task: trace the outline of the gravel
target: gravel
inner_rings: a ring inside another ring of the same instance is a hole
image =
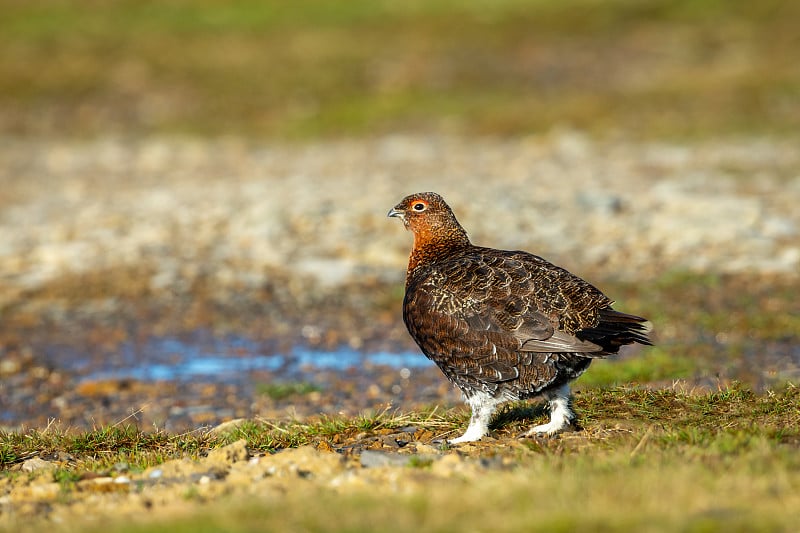
[[[542,136],[509,140],[436,137],[398,137],[293,145],[222,139],[4,140],[0,145],[0,307],[0,427],[45,426],[51,418],[79,428],[123,421],[181,431],[255,414],[283,418],[289,404],[295,416],[372,409],[390,403],[410,408],[419,403],[459,404],[458,396],[435,368],[413,369],[413,380],[389,369],[361,365],[356,373],[312,368],[300,377],[281,371],[253,371],[228,379],[180,379],[164,382],[113,376],[115,370],[177,364],[200,353],[233,358],[290,353],[299,347],[336,355],[343,346],[358,353],[417,353],[399,318],[399,301],[411,236],[385,213],[409,192],[433,189],[445,195],[476,244],[533,251],[597,283],[609,278],[648,282],[666,273],[688,271],[796,278],[800,265],[800,152],[792,140],[734,139],[676,144],[591,139],[576,132],[562,131]],[[259,383],[310,379],[320,392],[278,401],[259,391]]]
[[[311,276],[323,285],[334,286],[367,276],[389,282],[401,282],[411,237],[384,215],[404,194],[431,189],[444,195],[477,244],[525,249],[559,262],[576,272],[643,280],[674,270],[797,274],[800,264],[800,153],[794,140],[736,139],[681,144],[596,141],[575,132],[555,132],[548,135],[513,140],[405,137],[290,145],[224,140],[161,139],[73,141],[7,140],[0,147],[0,290],[0,306],[15,300],[25,291],[45,285],[62,276],[136,265],[150,266],[148,285],[154,291],[179,290],[200,275],[210,275],[215,286],[257,287],[274,268],[298,277]]]
[[[71,486],[53,481],[52,473],[61,465],[39,459],[36,470],[13,468],[26,474],[0,477],[0,530],[7,531],[84,530],[94,524],[144,524],[195,515],[216,502],[229,506],[248,501],[259,502],[280,501],[290,492],[308,493],[311,499],[316,494],[342,494],[379,491],[390,497],[401,488],[403,492],[424,490],[428,482],[446,483],[456,476],[461,483],[478,479],[488,474],[502,472],[501,467],[512,464],[514,454],[525,453],[524,445],[512,439],[504,444],[493,443],[494,453],[504,455],[495,464],[472,457],[464,457],[454,450],[444,451],[415,440],[401,451],[385,450],[376,441],[362,445],[372,447],[353,453],[339,453],[307,446],[283,450],[278,453],[252,455],[243,439],[214,450],[201,460],[175,459],[144,470],[121,475],[109,473],[86,473]],[[417,465],[426,465],[425,476],[415,475],[414,459]],[[468,445],[463,451],[476,453],[487,446]]]

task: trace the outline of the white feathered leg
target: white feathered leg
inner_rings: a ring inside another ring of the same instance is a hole
[[[466,431],[462,436],[455,439],[449,440],[449,443],[456,444],[467,442],[471,442],[479,440],[488,433],[488,427],[490,420],[498,405],[505,400],[495,398],[486,393],[478,392],[467,398],[467,403],[470,405],[472,412],[470,423]]]
[[[569,407],[569,402],[570,390],[568,385],[564,385],[546,394],[550,409],[550,422],[532,427],[525,435],[528,436],[534,436],[540,434],[552,435],[566,428],[574,418],[574,414]]]

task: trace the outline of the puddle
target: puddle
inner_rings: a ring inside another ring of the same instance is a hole
[[[237,381],[250,372],[259,371],[269,371],[287,378],[302,379],[321,369],[339,371],[368,366],[385,366],[398,369],[407,368],[411,369],[432,367],[433,363],[418,352],[392,353],[387,352],[367,353],[345,347],[332,351],[320,351],[299,347],[288,353],[263,353],[263,346],[256,342],[241,337],[228,337],[221,339],[201,339],[187,340],[167,337],[151,339],[142,343],[125,343],[115,356],[102,361],[95,359],[67,358],[69,366],[80,375],[80,382],[120,379],[133,379],[139,381],[182,381],[199,379],[206,381]]]
[[[363,371],[370,368],[381,367],[410,370],[432,368],[434,364],[417,351],[401,352],[364,352],[347,347],[327,351],[298,346],[282,353],[267,343],[262,343],[240,336],[215,337],[209,332],[197,331],[185,337],[156,337],[141,341],[124,343],[110,352],[102,353],[88,349],[82,353],[74,347],[50,346],[48,359],[52,367],[64,370],[76,377],[79,383],[128,379],[147,382],[157,381],[234,383],[246,381],[252,372],[267,372],[283,380],[313,381],[314,375],[323,370],[343,373],[352,369]],[[788,381],[796,382],[800,375],[800,344],[776,341],[744,347],[743,356],[731,360],[725,349],[720,351],[718,364],[726,378],[743,380],[760,390],[773,384]]]
[[[298,417],[380,410],[392,406],[410,410],[416,406],[461,405],[460,394],[421,352],[361,351],[346,347],[330,350],[314,350],[302,345],[286,350],[270,340],[259,341],[238,335],[215,336],[212,331],[198,330],[188,334],[162,337],[143,336],[120,343],[101,344],[82,340],[72,345],[47,343],[35,348],[38,357],[34,366],[4,377],[0,384],[0,427],[45,427],[54,420],[69,427],[90,428],[103,424],[134,423],[142,427],[158,427],[173,431],[187,431],[233,418],[265,417],[270,418]],[[738,379],[760,391],[789,380],[796,384],[800,378],[800,345],[795,337],[771,342],[754,342],[741,346],[716,345],[715,358],[707,363],[716,373],[696,376],[692,382],[712,387],[720,381]],[[278,398],[263,389],[264,384],[294,382],[313,383],[315,394],[293,394]]]
[[[388,405],[448,405],[459,401],[460,397],[428,359],[418,352],[361,351],[346,347],[326,351],[300,346],[289,349],[278,347],[274,341],[257,341],[241,336],[215,336],[211,331],[200,330],[183,336],[145,337],[108,345],[85,342],[76,345],[50,344],[37,346],[37,365],[5,377],[0,383],[0,427],[44,427],[54,421],[69,427],[90,428],[105,424],[127,423],[179,432],[216,424],[232,418],[249,418],[257,416],[272,418],[315,416],[321,413],[353,413],[386,409]],[[313,384],[313,394],[274,395],[268,385],[299,382]]]

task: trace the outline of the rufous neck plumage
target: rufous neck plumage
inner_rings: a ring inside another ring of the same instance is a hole
[[[471,245],[466,231],[456,222],[454,226],[446,228],[417,227],[413,229],[414,241],[408,264],[407,275],[411,276],[416,269],[436,261],[438,259],[450,256],[455,252]]]

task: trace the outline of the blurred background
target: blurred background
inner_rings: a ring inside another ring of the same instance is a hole
[[[179,431],[238,417],[285,417],[460,403],[459,395],[414,347],[400,319],[405,263],[412,238],[384,214],[407,193],[433,189],[445,195],[476,244],[533,251],[587,278],[617,300],[620,309],[652,318],[657,346],[593,365],[577,388],[634,384],[704,390],[739,380],[759,390],[799,380],[800,371],[800,306],[796,297],[800,264],[800,31],[800,3],[787,0],[742,1],[590,0],[266,1],[0,0],[0,427],[42,426],[52,419],[77,428],[121,421]]]
[[[622,0],[368,1],[299,0],[290,4],[278,1],[1,1],[0,37],[4,57],[0,65],[0,132],[16,135],[84,135],[175,133],[199,135],[233,134],[288,139],[369,135],[404,132],[516,135],[542,132],[559,124],[594,133],[652,137],[793,132],[800,124],[800,42],[796,28],[800,7],[790,0],[739,1],[693,0]]]

